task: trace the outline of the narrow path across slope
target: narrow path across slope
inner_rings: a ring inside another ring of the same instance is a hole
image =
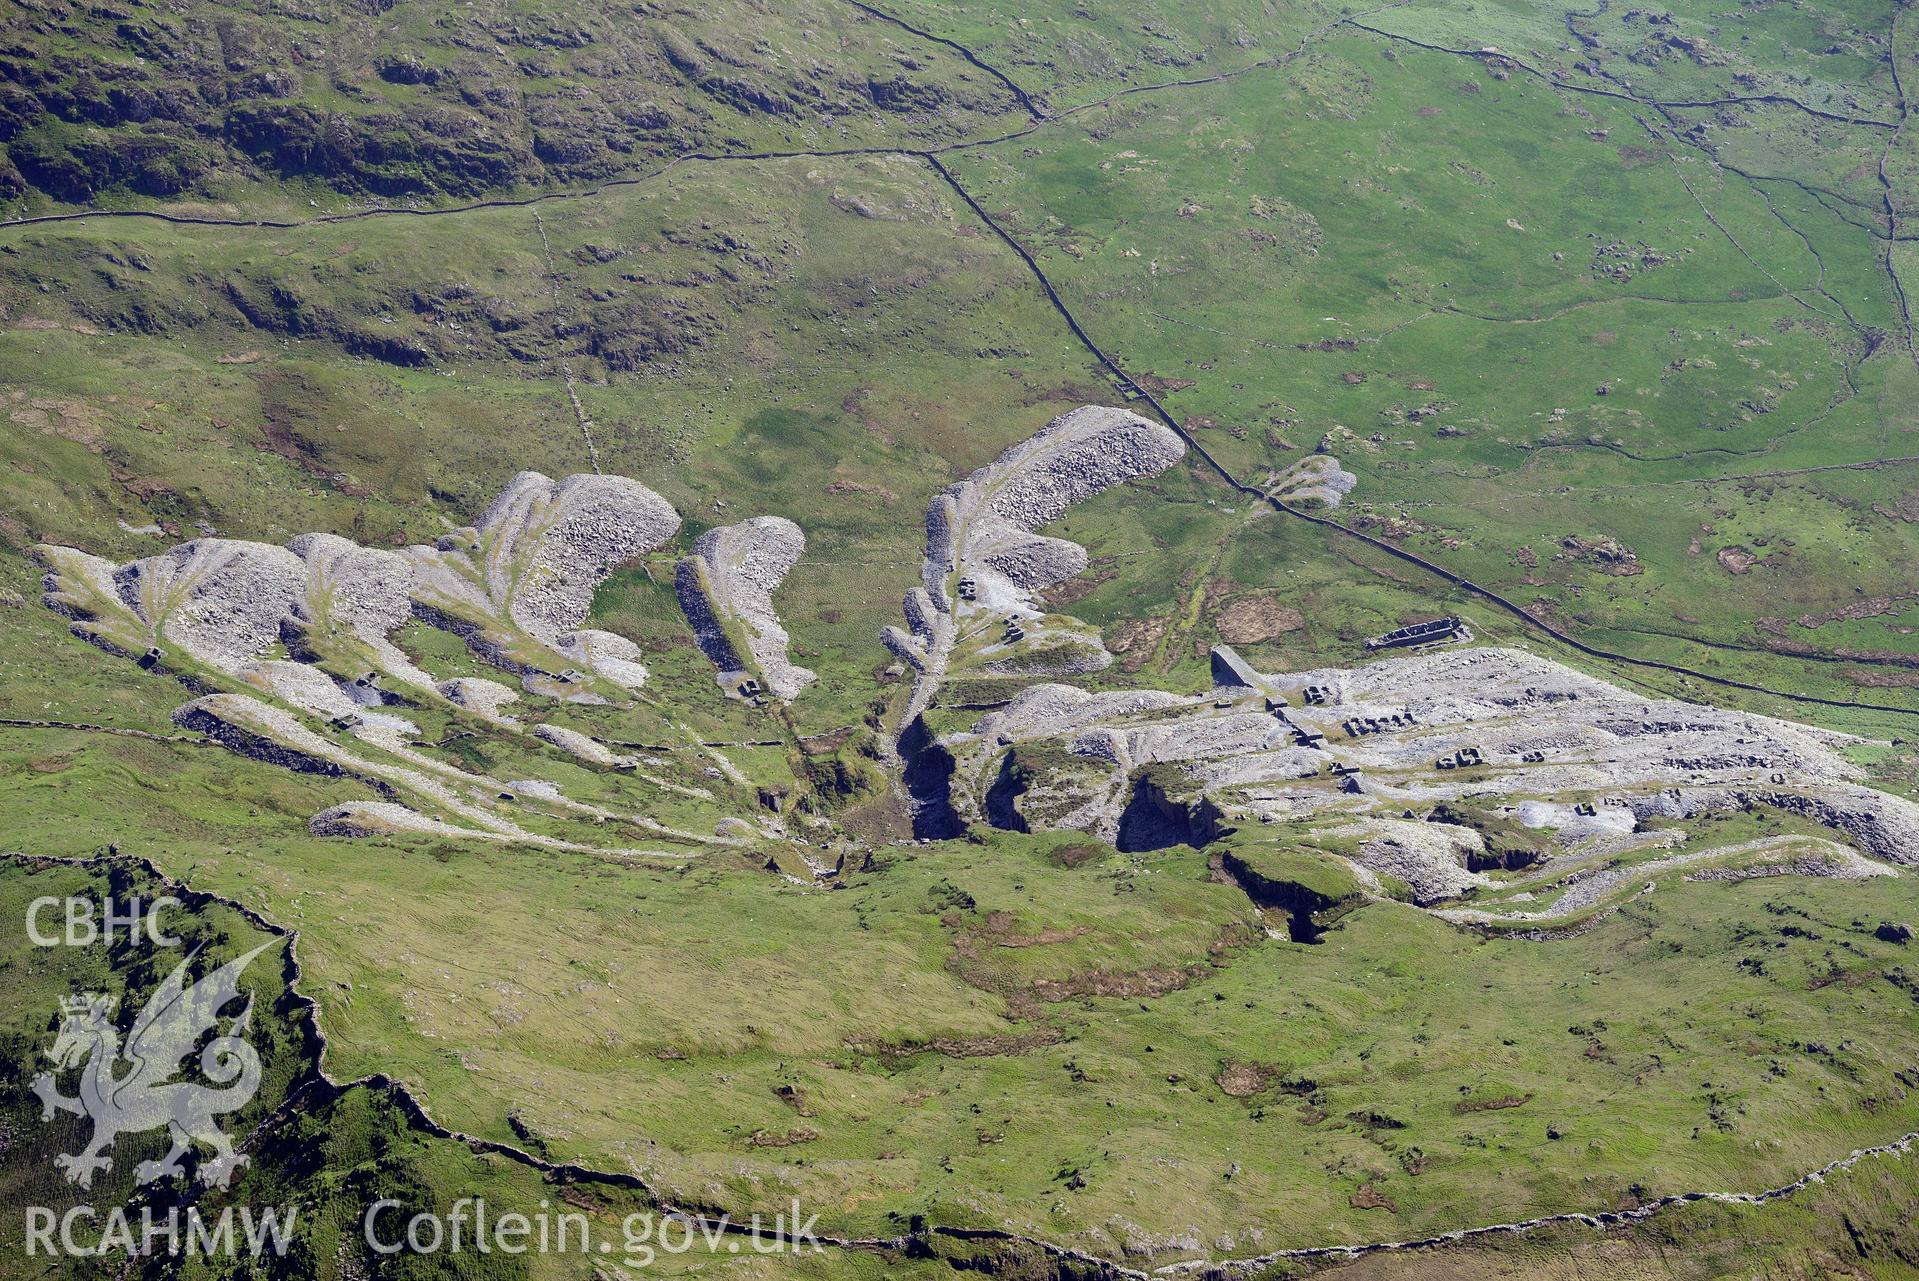
[[[0,718],[0,728],[9,728],[85,732],[199,746],[218,746],[211,740],[202,736],[163,734],[141,729],[112,726],[93,723],[13,718]]]
[[[584,443],[589,462],[595,474],[601,474],[600,460],[591,430],[591,423],[578,394],[571,362],[565,354],[562,329],[572,310],[564,301],[550,241],[538,204],[531,210],[542,248],[545,272],[554,309],[553,339],[559,352],[558,363],[562,373],[565,391]]]

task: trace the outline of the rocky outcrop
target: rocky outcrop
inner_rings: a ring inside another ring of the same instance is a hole
[[[1336,458],[1329,454],[1313,454],[1301,460],[1279,478],[1270,491],[1280,500],[1294,506],[1309,508],[1315,507],[1336,508],[1357,485],[1357,477],[1342,467]]]
[[[717,681],[732,693],[747,679],[755,680],[781,700],[790,701],[818,677],[812,671],[792,664],[788,656],[789,638],[773,607],[772,594],[804,552],[805,538],[799,526],[782,517],[764,516],[706,531],[695,541],[692,551],[676,568],[676,592],[701,649],[718,670]]]

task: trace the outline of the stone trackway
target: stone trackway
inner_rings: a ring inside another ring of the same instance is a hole
[[[163,734],[141,729],[80,722],[0,718],[0,730],[8,728],[95,733],[204,747],[221,747],[215,740],[199,735]],[[716,748],[788,747],[792,741],[785,739],[735,740],[690,740],[684,743],[649,743],[608,738],[600,740],[609,745],[659,753]],[[798,742],[804,743],[849,733],[861,728],[861,723],[855,722],[837,728],[797,737]],[[456,739],[475,736],[473,731],[461,730],[438,741],[419,744],[428,747],[442,748]]]
[[[139,729],[80,722],[0,718],[0,728],[11,728],[64,731],[76,731],[199,746],[219,746],[210,739],[196,735],[179,735],[165,734]]]
[[[313,1069],[291,1084],[286,1098],[235,1145],[242,1152],[308,1100],[327,1102],[356,1087],[384,1092],[421,1132],[483,1152],[503,1156],[559,1182],[593,1182],[641,1191],[665,1214],[682,1217],[707,1231],[745,1238],[761,1236],[750,1224],[734,1223],[719,1206],[687,1207],[671,1203],[640,1175],[547,1160],[515,1146],[462,1133],[435,1121],[407,1085],[382,1073],[341,1081],[325,1073],[327,1041],[319,1022],[319,1004],[298,989],[304,973],[297,956],[298,931],[273,922],[257,910],[231,898],[191,888],[144,857],[116,853],[85,858],[41,857],[8,850],[3,856],[17,866],[57,865],[101,871],[116,865],[137,868],[191,908],[215,903],[234,911],[256,929],[287,941],[282,980],[294,1005],[305,1013],[304,1032]],[[1129,1267],[1086,1251],[1000,1229],[929,1225],[927,1233],[961,1241],[998,1242],[1036,1249],[1050,1257],[1094,1269],[1101,1277],[1138,1281],[1203,1274],[1253,1273],[1286,1261],[1334,1261],[1409,1250],[1436,1248],[1567,1225],[1603,1231],[1638,1223],[1670,1208],[1702,1202],[1758,1206],[1793,1195],[1875,1157],[1903,1156],[1919,1144],[1919,1131],[1909,1131],[1883,1144],[1856,1149],[1789,1182],[1754,1193],[1695,1191],[1665,1195],[1629,1211],[1568,1212],[1466,1228],[1420,1238],[1287,1249],[1249,1258],[1183,1261],[1148,1271]],[[914,1244],[914,1236],[871,1238],[819,1235],[819,1243],[841,1249],[888,1253],[908,1251]],[[200,1184],[188,1191],[186,1205],[198,1196]]]
[[[555,310],[555,319],[552,337],[558,344],[562,338],[562,326],[572,319],[572,310],[563,299],[551,245],[539,207],[536,203],[531,209],[541,245],[549,291]],[[572,367],[563,350],[558,360],[562,374],[566,394],[581,434],[592,470],[596,474],[602,474],[598,452],[591,431],[591,422],[579,397]]]

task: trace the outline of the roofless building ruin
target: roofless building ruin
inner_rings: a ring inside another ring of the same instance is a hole
[[[1470,633],[1463,619],[1456,616],[1448,616],[1399,628],[1369,640],[1366,646],[1368,650],[1414,647],[1470,639]]]

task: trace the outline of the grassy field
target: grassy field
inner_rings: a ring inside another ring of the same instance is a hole
[[[1419,1234],[1505,1217],[1614,1206],[1694,1186],[1757,1188],[1913,1124],[1904,1086],[1919,1053],[1898,950],[1870,936],[1880,915],[1913,911],[1903,881],[1671,885],[1577,937],[1548,944],[1475,939],[1413,909],[1379,902],[1345,915],[1315,946],[1265,940],[1238,890],[1208,882],[1203,855],[1107,856],[1065,867],[1059,839],[996,836],[990,843],[889,851],[839,894],[791,890],[747,871],[658,877],[579,864],[399,848],[376,870],[346,846],[291,837],[269,850],[270,870],[237,853],[190,846],[165,859],[295,925],[336,1077],[386,1071],[411,1087],[443,1125],[559,1158],[639,1174],[674,1198],[768,1211],[796,1194],[834,1230],[885,1235],[914,1213],[939,1223],[1004,1225],[1046,1239],[1178,1255],[1189,1238],[1223,1254]],[[43,893],[45,879],[12,873],[10,894]]]
[[[1131,373],[1164,386],[1163,400],[1240,479],[1257,480],[1322,443],[1361,477],[1348,521],[1468,575],[1600,644],[1665,657],[1672,641],[1726,648],[1724,666],[1793,688],[1898,691],[1871,675],[1912,651],[1902,614],[1911,525],[1898,506],[1913,484],[1910,356],[1884,339],[1902,323],[1874,242],[1809,192],[1748,180],[1644,124],[1628,103],[1555,89],[1525,75],[1353,34],[1325,40],[1284,74],[1262,74],[1075,117],[1045,138],[957,157],[955,174],[1038,259],[1075,311]],[[1767,657],[1800,648],[1855,660],[1850,670]],[[1872,471],[1818,470],[1890,458]],[[1754,589],[1776,607],[1754,617]]]

